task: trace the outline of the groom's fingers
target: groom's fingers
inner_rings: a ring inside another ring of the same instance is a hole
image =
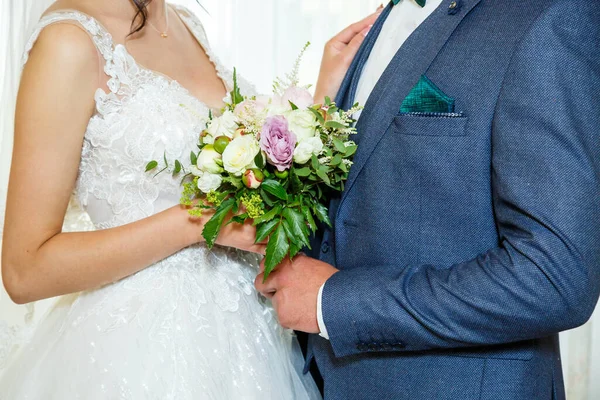
[[[264,296],[268,298],[272,298],[277,291],[275,271],[273,271],[265,281],[264,273],[262,272],[256,277],[255,282],[255,289],[259,292]]]

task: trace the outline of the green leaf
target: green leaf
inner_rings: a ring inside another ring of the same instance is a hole
[[[284,258],[287,254],[290,248],[288,239],[282,223],[280,223],[270,238],[266,249],[264,279],[266,280],[269,275],[274,269]]]
[[[212,218],[206,223],[204,228],[202,234],[206,241],[208,247],[211,248],[213,247],[225,219],[233,207],[236,199],[230,198],[230,199],[223,201],[216,211]]]
[[[292,259],[299,253],[302,248],[292,243],[290,244],[289,257],[291,259]]]
[[[248,220],[248,214],[246,213],[238,215],[237,215],[233,217],[232,218],[227,224],[236,223],[240,224],[244,224],[246,220],[247,218]]]
[[[346,148],[346,152],[345,150],[344,156],[347,158],[353,156],[356,152],[358,148],[358,146],[356,145],[351,145],[347,147]]]
[[[173,175],[176,175],[181,172],[182,168],[182,166],[179,160],[175,160],[175,165],[173,173]]]
[[[256,235],[256,239],[255,243],[259,243],[266,239],[274,230],[277,225],[280,221],[281,220],[275,219],[274,219],[262,224],[257,227]]]
[[[298,110],[298,107],[292,102],[288,100],[289,103],[293,111],[294,110]]]
[[[190,154],[190,160],[192,165],[196,166],[197,164],[197,157],[196,153],[192,151]]]
[[[270,207],[273,207],[275,203],[271,196],[263,189],[261,187],[260,192],[261,197],[266,204]]]
[[[306,177],[310,175],[311,171],[311,169],[307,167],[303,167],[305,168],[295,169],[294,172],[295,174],[300,177]]]
[[[340,129],[346,129],[349,127],[344,124],[336,121],[328,121],[326,122],[325,123],[325,127],[329,128]]]
[[[232,105],[234,106],[243,102],[244,100],[243,96],[241,95],[240,90],[238,85],[237,74],[237,70],[238,69],[234,68],[233,77],[233,89],[231,92]]]
[[[278,205],[273,208],[258,218],[254,219],[253,225],[256,226],[259,224],[273,220],[276,217],[280,215],[282,209],[282,205]]]
[[[331,223],[328,215],[328,211],[327,207],[326,207],[320,203],[318,203],[314,205],[313,210],[316,216],[319,221],[326,224],[331,227]]]
[[[325,122],[324,118],[320,111],[312,107],[309,107],[308,110],[312,112],[320,123],[322,124],[326,123]]]
[[[320,169],[316,171],[316,172],[318,176],[325,184],[330,185],[330,180],[327,174],[321,169]]]
[[[340,153],[344,154],[346,151],[346,147],[342,141],[336,138],[333,138],[332,141],[335,147]]]
[[[262,151],[258,151],[260,152],[255,156],[254,161],[258,169],[263,169],[265,166],[265,161],[263,156]]]
[[[287,193],[283,186],[278,182],[274,180],[266,180],[261,184],[261,188],[268,193],[286,202],[288,198]]]
[[[156,161],[151,161],[146,165],[145,172],[148,172],[154,169],[158,166],[158,162]]]
[[[302,211],[307,222],[312,232],[315,233],[317,229],[317,227],[314,219],[310,210],[308,206],[302,206]]]
[[[283,215],[286,221],[289,225],[291,235],[290,236],[290,241],[297,244],[302,245],[308,245],[308,230],[306,226],[306,222],[304,216],[299,212],[293,209],[289,208],[285,208],[283,211]]]
[[[339,153],[333,157],[333,158],[330,163],[331,166],[336,166],[342,163],[343,158],[341,154]]]
[[[314,170],[318,170],[321,164],[320,163],[316,155],[313,154],[311,158],[312,166]]]

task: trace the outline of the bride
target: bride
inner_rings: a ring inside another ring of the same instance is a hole
[[[263,246],[253,244],[253,227],[233,224],[224,229],[214,250],[209,251],[202,242],[201,229],[206,219],[191,219],[185,209],[178,205],[179,181],[165,173],[155,177],[143,171],[144,162],[157,157],[184,158],[197,143],[197,115],[205,116],[221,108],[223,98],[232,86],[232,74],[212,53],[199,20],[186,9],[166,4],[164,0],[58,0],[43,16],[27,45],[17,105],[14,150],[8,196],[2,255],[3,277],[7,291],[17,304],[66,294],[41,322],[28,342],[14,355],[0,379],[0,399],[311,399],[320,397],[313,382],[300,373],[302,361],[294,335],[279,326],[270,307],[256,294],[253,284]],[[352,59],[377,13],[340,33],[327,44],[315,97],[334,96]],[[63,233],[61,227],[72,191],[97,228],[94,232]],[[242,81],[243,92],[252,93],[253,87]]]

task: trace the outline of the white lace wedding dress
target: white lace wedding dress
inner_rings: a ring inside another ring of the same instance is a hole
[[[135,399],[183,399],[312,399],[320,397],[312,380],[302,375],[302,359],[294,334],[280,327],[271,308],[260,299],[253,285],[257,269],[257,257],[231,249],[219,248],[209,251],[201,244],[186,249],[122,281],[91,291],[62,298],[12,356],[0,376],[0,400]],[[144,172],[145,162],[165,156],[170,159],[185,159],[196,145],[198,130],[197,115],[207,116],[209,108],[174,80],[138,65],[123,45],[114,45],[111,36],[95,19],[76,11],[61,11],[44,16],[26,47],[29,52],[43,28],[54,23],[74,23],[88,31],[104,62],[110,93],[99,89],[95,96],[97,107],[85,134],[75,194],[97,229],[106,229],[139,220],[177,204],[179,199],[179,179],[164,173],[155,178]],[[216,66],[218,74],[230,91],[233,77],[212,54],[199,21],[185,9],[177,8],[177,12]],[[242,82],[243,92],[250,93],[253,89]]]

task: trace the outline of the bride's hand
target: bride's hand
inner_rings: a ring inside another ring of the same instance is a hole
[[[329,41],[325,46],[320,72],[315,91],[315,101],[319,103],[323,102],[326,96],[334,99],[338,92],[345,75],[367,34],[371,27],[384,8],[380,6],[375,13],[360,21],[351,25]]]
[[[266,250],[266,243],[255,243],[256,235],[256,228],[252,224],[252,220],[248,219],[244,224],[235,223],[227,224],[226,226],[227,220],[224,224],[217,239],[216,243],[220,245],[239,249],[245,251],[264,255]]]

